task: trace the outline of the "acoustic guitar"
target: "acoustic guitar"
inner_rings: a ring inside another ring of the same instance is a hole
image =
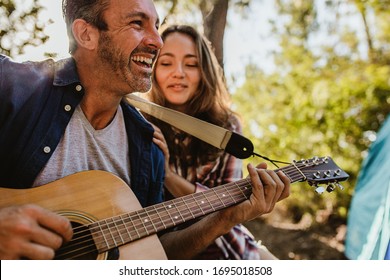
[[[72,223],[74,234],[72,240],[65,244],[56,252],[55,259],[166,259],[165,253],[158,239],[156,233],[194,219],[233,205],[248,199],[252,192],[250,177],[241,180],[216,187],[206,191],[192,194],[147,207],[142,208],[129,187],[118,177],[108,172],[102,171],[84,171],[36,188],[26,189],[16,189],[0,188],[0,207],[4,207],[17,204],[33,203],[54,211],[68,218]],[[306,181],[320,191],[324,190],[331,191],[342,181],[348,179],[348,174],[339,168],[330,157],[314,158],[306,160],[296,161],[292,164],[274,171],[282,170],[289,178],[291,182]]]

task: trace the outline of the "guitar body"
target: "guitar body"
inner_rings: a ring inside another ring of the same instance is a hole
[[[96,221],[141,209],[141,206],[133,193],[126,183],[116,176],[108,172],[102,171],[85,171],[68,176],[54,182],[36,188],[26,189],[14,189],[0,188],[0,207],[4,207],[19,204],[36,204],[53,211],[68,218],[72,223],[79,224],[88,224]],[[167,259],[166,255],[160,242],[157,236],[154,234],[119,247],[119,259]],[[104,253],[98,254],[97,259],[107,259],[108,253]]]

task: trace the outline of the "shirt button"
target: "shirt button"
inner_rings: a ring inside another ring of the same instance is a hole
[[[45,154],[46,152],[46,154],[50,153],[51,149],[49,146],[45,146],[43,150]]]
[[[64,110],[68,112],[73,108],[69,105],[65,105]]]
[[[80,92],[82,90],[82,86],[81,85],[77,85],[75,89],[76,89],[76,91]]]

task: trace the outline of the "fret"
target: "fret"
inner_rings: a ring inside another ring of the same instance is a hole
[[[292,166],[287,166],[289,167],[286,167],[275,170],[275,172],[282,171],[288,178],[289,176],[290,181],[292,182],[295,181],[291,178],[295,176],[293,175],[296,174],[296,169],[291,167]]]
[[[242,201],[245,197],[244,193],[241,187],[242,183],[242,181],[237,181],[239,182],[233,182],[233,186],[232,184],[230,188],[232,191],[228,193],[233,197],[234,200],[238,202]]]
[[[175,204],[174,202],[173,205],[175,207],[176,211],[176,215],[174,216],[176,220],[179,220],[179,216],[181,217],[181,221],[183,222],[187,220],[183,217],[183,216],[180,210],[178,205],[179,203],[178,199]],[[177,215],[178,214],[180,215]]]
[[[143,212],[139,211],[136,212],[136,213],[138,216],[139,220],[141,223],[144,229],[145,229],[146,235],[149,235],[149,232],[145,224],[147,221],[148,223],[148,219],[141,216],[141,214],[145,214]]]
[[[182,196],[182,200],[186,208],[189,212],[191,214],[192,218],[196,218],[195,217],[190,208],[183,197]]]
[[[135,231],[139,239],[140,237],[141,239],[141,235],[138,231],[137,227],[134,222],[131,216],[130,215],[129,213],[128,218],[132,225],[132,227]]]
[[[105,222],[106,225],[109,233],[113,242],[116,248],[118,245],[117,241],[116,226],[114,222],[113,218],[108,218],[110,219],[106,219]]]
[[[104,240],[105,245],[106,243],[106,248],[110,248],[110,245],[107,239],[103,229],[102,228],[101,223],[98,223],[99,229],[100,229],[100,233],[101,233]]]
[[[234,204],[238,202],[234,196],[233,196],[231,191],[236,189],[237,188],[234,184],[230,183],[226,185],[227,186],[223,188],[223,194],[222,196],[224,200],[226,205],[228,206]]]
[[[226,207],[225,203],[223,201],[220,196],[215,189],[212,189],[214,193],[217,198],[222,203],[223,207]],[[222,192],[222,196],[225,196],[224,192],[223,194]]]
[[[164,222],[164,221],[161,216],[159,212],[156,207],[156,205],[151,206],[155,209],[156,213],[158,216],[162,225],[163,225],[164,229],[167,229],[167,227]]]
[[[203,196],[206,200],[207,201],[209,206],[211,206],[212,210],[215,211],[215,209],[206,195],[205,192],[202,192]],[[207,213],[210,213],[210,210],[208,210]]]
[[[229,188],[226,188],[226,191],[230,197],[234,204],[238,203],[237,202],[234,197],[233,197]]]
[[[284,174],[289,178],[290,182],[293,182],[293,180],[289,173],[290,172],[285,171],[287,172],[283,171]],[[292,173],[292,175],[293,175],[293,174]]]
[[[243,186],[244,190],[243,190],[241,186],[236,183],[237,186],[239,191],[241,192],[244,198],[248,198],[247,194],[243,191],[245,190],[248,190],[248,186],[249,184],[251,186],[249,179],[244,179],[247,181],[248,185],[246,185]],[[244,181],[245,180],[241,181],[244,182]]]
[[[189,196],[188,195],[188,199],[186,199],[187,203],[187,205],[189,208],[191,212],[191,214],[195,217],[193,218],[199,217],[204,215],[205,213],[202,208],[202,206],[199,201],[203,196],[204,195],[199,192],[197,193],[195,193]]]
[[[104,230],[103,230],[100,222],[97,223],[97,224],[99,228],[100,233],[104,240],[104,242],[106,246],[105,248],[111,248],[109,243],[104,232]],[[96,244],[102,246],[103,246],[103,243],[98,243],[100,244]],[[99,250],[101,249],[97,246],[97,247]]]
[[[301,181],[302,180],[306,180],[304,175],[301,170],[302,167],[305,167],[305,165],[301,164],[295,164],[279,169],[279,170],[283,171],[290,179],[291,182]],[[296,177],[297,176],[299,177]]]
[[[168,228],[173,225],[175,224],[175,223],[168,210],[169,208],[166,202],[165,202],[160,205],[162,206],[159,206],[159,212],[163,222],[164,226]]]
[[[125,243],[122,237],[122,232],[121,234],[120,226],[122,225],[123,228],[123,224],[120,223],[120,220],[112,218],[114,225],[120,239],[120,243],[123,244]],[[119,226],[118,228],[118,224],[119,222]]]
[[[166,208],[166,212],[169,216],[172,222],[172,225],[175,226],[176,224],[176,223],[171,214],[170,211],[172,209],[172,205],[170,204],[164,204],[165,208]]]
[[[103,234],[99,223],[97,222],[89,225],[89,229],[93,237],[94,242],[99,252],[103,252],[107,250],[108,248],[108,244],[104,234]],[[105,243],[105,247],[104,245]]]
[[[117,245],[115,237],[112,232],[111,229],[110,225],[107,223],[107,219],[105,220],[104,221],[105,225],[108,230],[110,236],[113,242],[113,246],[114,244],[116,248],[117,246]]]
[[[153,221],[152,217],[150,215],[149,211],[146,209],[150,209],[149,208],[145,209],[147,211],[145,211],[149,219],[149,223],[153,226],[154,230],[154,232],[157,232],[158,231],[156,227],[154,222]]]
[[[121,215],[120,218],[122,222],[122,224],[123,224],[128,237],[129,238],[125,240],[129,241],[133,241],[133,238],[128,229],[128,228],[127,224],[123,218],[124,215]]]
[[[198,195],[201,193],[197,193],[194,195],[194,200],[195,202],[198,207],[197,207],[202,213],[202,215],[205,215],[205,211],[204,213],[203,208],[201,204],[199,204],[199,198],[197,198],[201,195]],[[204,202],[205,201],[201,201],[202,205]],[[197,197],[196,199],[195,196],[197,196]]]
[[[230,200],[226,193],[227,193],[227,189],[224,188],[223,191],[222,195],[222,199],[224,202],[223,204],[227,206],[230,205],[231,205],[232,201],[233,200]]]

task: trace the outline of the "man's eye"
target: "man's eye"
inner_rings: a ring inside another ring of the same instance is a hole
[[[136,21],[131,21],[130,23],[131,25],[135,25],[142,26],[142,21],[140,20],[134,20]]]

